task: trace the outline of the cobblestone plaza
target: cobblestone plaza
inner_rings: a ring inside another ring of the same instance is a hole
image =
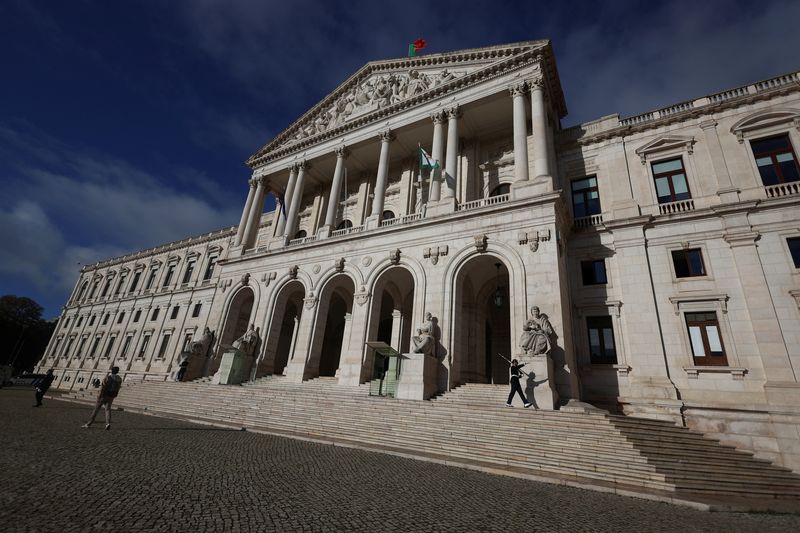
[[[0,389],[0,434],[3,489],[0,493],[0,522],[4,531],[464,531],[800,531],[800,517],[790,515],[710,513],[664,504],[492,475],[396,457],[245,432],[220,429],[114,410],[111,431],[105,432],[101,423],[87,430],[80,427],[90,415],[89,407],[47,399],[43,408],[33,409],[33,393],[27,388]]]

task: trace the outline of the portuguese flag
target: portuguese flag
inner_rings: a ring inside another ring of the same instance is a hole
[[[420,38],[416,40],[408,45],[408,57],[415,57],[418,50],[425,48],[426,44],[425,40]]]

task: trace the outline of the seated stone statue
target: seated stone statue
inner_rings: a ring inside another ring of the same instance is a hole
[[[541,313],[536,305],[531,308],[532,318],[525,323],[519,344],[526,355],[541,355],[549,353],[551,349],[551,338],[554,332],[547,316]]]
[[[252,323],[248,330],[240,337],[234,341],[233,348],[238,350],[248,355],[253,355],[255,349],[259,339],[258,331]]]
[[[192,341],[189,346],[189,350],[191,354],[196,355],[200,355],[205,356],[213,340],[213,332],[207,327],[206,327],[203,335],[199,341]]]
[[[417,335],[412,337],[411,342],[412,353],[419,353],[427,355],[433,355],[435,344],[435,339],[433,335],[433,325],[432,316],[429,312],[425,314],[425,321],[416,329]]]

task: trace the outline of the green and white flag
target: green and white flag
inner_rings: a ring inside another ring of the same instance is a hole
[[[419,147],[420,159],[420,167],[423,169],[439,169],[440,167],[439,162],[434,160],[423,148]]]

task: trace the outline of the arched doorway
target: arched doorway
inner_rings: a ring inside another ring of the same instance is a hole
[[[251,288],[247,287],[242,287],[234,296],[231,301],[225,316],[225,320],[219,340],[218,346],[220,348],[209,369],[211,373],[216,372],[221,361],[222,352],[247,331],[248,327],[252,320],[254,300],[254,294]]]
[[[512,350],[509,281],[508,269],[500,258],[486,254],[470,259],[457,273],[455,283],[455,303],[452,316],[453,324],[451,387],[466,383],[485,383],[508,384],[508,364],[500,355],[511,360]]]
[[[305,287],[298,281],[294,280],[287,283],[280,291],[275,300],[271,316],[269,330],[265,336],[266,344],[263,362],[258,371],[257,376],[268,374],[284,374],[288,363],[292,358],[299,322],[303,309],[303,300],[305,296]]]
[[[413,322],[414,318],[413,311],[415,284],[411,272],[404,267],[398,266],[387,269],[375,282],[367,337],[367,341],[382,341],[401,353],[407,353],[410,348],[410,342],[414,326]],[[366,362],[367,370],[367,375],[372,375],[372,354],[368,353],[369,358]]]
[[[349,327],[355,289],[355,285],[348,274],[338,274],[331,278],[320,292],[319,303],[309,363],[313,375],[333,377],[337,375],[343,350],[344,340]]]

